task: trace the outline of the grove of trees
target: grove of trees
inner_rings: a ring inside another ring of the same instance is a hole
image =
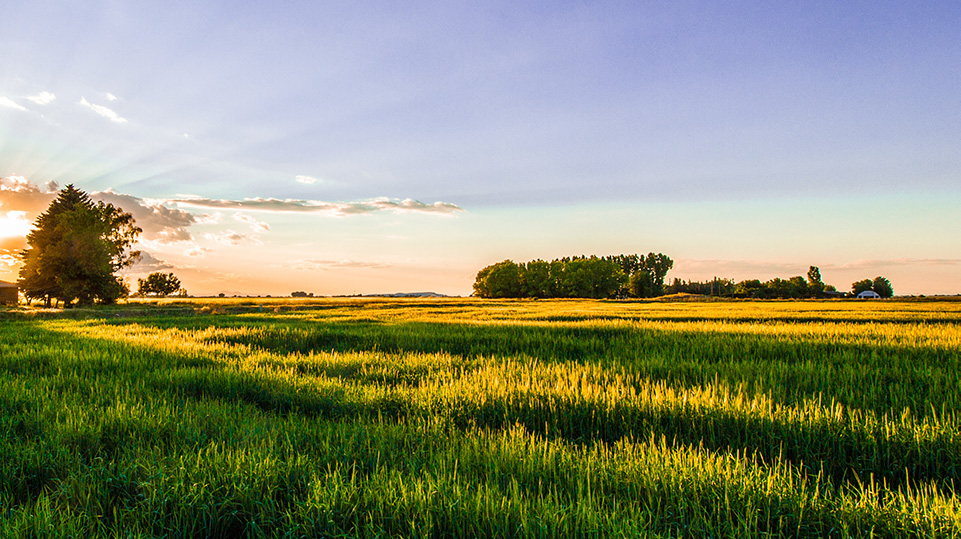
[[[132,215],[115,206],[101,202],[94,203],[86,193],[71,184],[62,189],[46,211],[36,219],[33,230],[26,236],[28,247],[20,253],[23,264],[20,269],[18,284],[27,299],[43,299],[48,307],[52,300],[62,301],[68,306],[74,304],[112,303],[129,293],[128,286],[114,273],[138,260],[140,253],[130,248],[142,230],[135,225]]]
[[[634,254],[602,257],[592,256],[567,257],[550,261],[536,260],[524,263],[518,263],[507,260],[488,266],[478,272],[473,287],[475,296],[487,298],[610,298],[622,296],[643,297],[655,297],[663,294],[665,277],[674,262],[664,254],[650,252],[647,256]]]

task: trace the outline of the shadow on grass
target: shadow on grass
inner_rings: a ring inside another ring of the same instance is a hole
[[[290,378],[272,377],[267,370],[243,370],[211,357],[209,361],[193,360],[147,346],[58,332],[48,332],[27,323],[29,339],[55,338],[58,348],[78,351],[110,348],[109,360],[89,365],[77,360],[56,365],[56,359],[48,358],[44,368],[33,373],[14,363],[1,364],[0,375],[42,378],[70,376],[69,369],[76,369],[89,384],[132,384],[171,402],[187,399],[249,405],[274,414],[329,418],[394,419],[425,418],[436,415],[460,428],[505,429],[520,423],[533,432],[578,443],[613,442],[626,437],[641,439],[664,437],[671,444],[758,455],[767,463],[782,457],[815,477],[820,471],[840,483],[873,476],[891,485],[931,481],[953,492],[961,470],[961,447],[952,432],[918,441],[911,431],[892,434],[835,422],[816,423],[774,420],[726,410],[679,405],[653,409],[624,405],[605,407],[586,400],[566,401],[534,396],[510,401],[494,398],[481,402],[467,396],[445,402],[438,408],[426,409],[400,392],[380,393],[379,398],[332,381],[325,386],[305,386]],[[637,357],[621,359],[609,350],[691,350],[700,365],[727,364],[739,353],[752,350],[734,343],[727,348],[708,347],[693,334],[613,329],[497,327],[423,323],[395,324],[345,323],[313,326],[305,333],[270,331],[241,339],[216,339],[220,342],[256,346],[279,353],[319,350],[445,353],[469,356],[508,356],[520,354],[553,360],[586,361],[602,358],[613,361],[639,361]],[[150,439],[164,434],[140,427],[86,433],[60,440],[65,448],[87,458],[116,451],[124,437]],[[0,399],[7,420],[4,437],[38,439],[44,436],[43,424],[18,433],[14,427],[18,417],[31,417],[30,401]],[[838,345],[811,352],[809,344],[775,343],[760,356],[761,361],[779,362],[792,355],[808,360],[811,354],[838,353]],[[671,372],[645,372],[640,364],[635,367],[646,374],[692,385],[717,379],[739,381],[740,373],[711,368],[684,379]],[[46,479],[14,488],[35,493],[50,485],[58,473],[45,468],[32,475]],[[871,351],[841,348],[847,361]],[[83,394],[58,396],[82,402]],[[349,370],[338,373],[342,379],[352,380]],[[891,349],[881,353],[897,355],[902,351]],[[373,384],[371,380],[354,380],[360,384]]]
[[[511,324],[479,325],[448,323],[406,322],[398,323],[343,321],[318,324],[279,319],[218,326],[251,328],[243,334],[227,334],[208,337],[207,342],[245,345],[282,355],[294,353],[327,352],[443,353],[465,358],[534,358],[543,362],[596,363],[609,368],[636,373],[645,378],[685,385],[704,385],[718,380],[731,386],[746,385],[752,392],[772,395],[778,402],[793,405],[815,397],[879,414],[900,413],[907,409],[923,415],[934,409],[940,414],[961,412],[961,380],[959,355],[951,350],[890,345],[815,341],[798,336],[792,339],[768,335],[606,327],[543,327]]]

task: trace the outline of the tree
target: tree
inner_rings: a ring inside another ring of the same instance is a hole
[[[20,270],[19,285],[28,299],[44,299],[48,307],[52,300],[62,301],[69,306],[75,301],[82,306],[96,302],[111,303],[128,292],[126,284],[115,275],[116,271],[131,264],[139,258],[140,252],[129,250],[142,229],[135,225],[132,215],[104,202],[93,203],[85,192],[68,184],[58,195],[45,212],[38,217],[31,232],[26,236],[28,247],[20,253],[23,264]]]
[[[893,296],[893,288],[889,280],[881,276],[877,276],[872,282],[872,289],[883,298],[889,298]]]
[[[664,283],[667,272],[673,267],[673,261],[665,255],[651,252],[646,256],[638,256],[638,269],[630,276],[629,287],[631,295],[637,297],[656,297],[664,294]]]
[[[786,297],[795,298],[799,298],[808,297],[808,292],[809,290],[808,283],[803,276],[793,276],[787,282],[787,286],[788,292]]]
[[[473,288],[476,296],[487,298],[514,298],[521,297],[522,288],[521,267],[509,259],[484,268],[478,272]]]
[[[751,280],[745,280],[737,283],[734,291],[735,295],[740,296],[754,298],[763,297],[763,292],[764,288],[763,285],[759,279],[755,279]]]
[[[542,260],[534,260],[523,265],[522,278],[522,292],[525,297],[546,298],[553,296],[555,286],[550,274],[550,264]]]
[[[852,294],[856,296],[862,292],[870,290],[873,290],[873,281],[869,279],[864,279],[859,281],[852,283]]]
[[[638,271],[630,277],[629,284],[629,291],[631,296],[641,298],[654,297],[654,280],[652,274],[647,271]]]
[[[673,260],[663,254],[650,252],[643,260],[643,268],[650,274],[652,286],[651,295],[654,297],[663,295],[664,283],[667,272],[673,267]]]
[[[155,272],[148,275],[146,279],[138,279],[138,294],[142,296],[152,295],[165,296],[172,294],[181,288],[180,280],[172,273]]]
[[[578,258],[567,262],[563,280],[560,285],[564,297],[581,298],[594,298],[598,299],[615,297],[627,279],[620,265],[611,260],[592,256],[588,258]]]
[[[815,266],[810,266],[807,274],[808,282],[808,288],[810,296],[815,297],[822,297],[825,290],[825,283],[822,282],[819,268]]]

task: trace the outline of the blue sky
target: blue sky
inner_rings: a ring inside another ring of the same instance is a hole
[[[141,248],[150,255],[137,271],[174,270],[192,293],[284,294],[301,289],[323,294],[432,290],[467,295],[477,269],[498,260],[659,251],[676,259],[671,278],[803,276],[809,264],[820,265],[825,280],[845,290],[853,280],[885,274],[899,293],[961,293],[960,211],[961,193],[961,5],[956,2],[656,2],[456,3],[174,2],[152,5],[118,2],[39,2],[6,7],[0,31],[0,279],[15,280],[17,237],[58,185],[70,183],[133,211],[145,230]]]

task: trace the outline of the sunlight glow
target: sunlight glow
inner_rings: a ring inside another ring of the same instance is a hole
[[[22,237],[27,235],[31,227],[31,222],[25,218],[26,213],[22,211],[10,211],[6,212],[0,212],[0,238]]]

